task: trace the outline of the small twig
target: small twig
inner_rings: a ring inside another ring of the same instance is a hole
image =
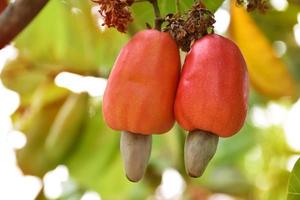
[[[13,40],[33,19],[46,4],[49,0],[16,0],[15,2],[8,5],[5,10],[1,13],[0,18],[0,49]]]

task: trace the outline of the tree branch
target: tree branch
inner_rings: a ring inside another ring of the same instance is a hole
[[[1,13],[0,18],[0,49],[2,48],[11,41],[28,25],[39,12],[46,4],[49,0],[16,0],[15,2],[8,5],[5,10]]]

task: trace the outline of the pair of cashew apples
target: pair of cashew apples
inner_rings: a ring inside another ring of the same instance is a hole
[[[111,72],[103,99],[103,112],[107,125],[114,130],[124,131],[133,135],[146,135],[167,133],[173,126],[175,121],[191,134],[204,136],[199,143],[196,138],[192,146],[186,144],[185,151],[192,153],[197,150],[197,145],[211,145],[203,142],[208,135],[213,138],[224,137],[230,137],[239,131],[243,125],[247,112],[248,86],[248,75],[245,61],[240,50],[231,40],[216,34],[210,34],[203,37],[194,42],[189,53],[187,54],[181,71],[180,53],[176,43],[169,34],[155,30],[146,30],[138,33],[123,47],[117,59]],[[198,169],[194,170],[192,166],[202,165],[203,159],[191,158],[188,154],[185,159],[188,174],[193,177],[199,176],[204,172]],[[135,181],[140,178],[130,174],[130,169],[126,169],[128,179]],[[135,151],[131,156],[138,157],[139,152]],[[127,141],[126,146],[135,142],[131,139],[131,143]],[[136,167],[133,171],[139,171]]]

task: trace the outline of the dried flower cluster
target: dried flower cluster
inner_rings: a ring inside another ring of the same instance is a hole
[[[173,15],[171,14],[166,17],[166,22],[168,23],[164,31],[169,32],[175,40],[180,48],[184,51],[189,51],[192,43],[194,41],[209,33],[213,32],[213,25],[215,22],[214,15],[208,10],[200,3],[196,3],[192,8],[187,14],[181,16],[177,15]]]
[[[248,12],[250,12],[256,10],[256,9],[263,13],[265,13],[269,8],[268,0],[237,0],[237,4],[240,5],[246,6]]]
[[[99,4],[100,8],[99,12],[104,19],[104,24],[102,25],[106,25],[109,27],[115,27],[118,31],[122,32],[126,32],[127,29],[130,22],[134,21],[133,20],[129,7],[133,4],[134,0],[94,0],[94,2]]]

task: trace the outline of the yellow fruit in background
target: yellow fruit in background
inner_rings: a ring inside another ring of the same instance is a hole
[[[275,53],[270,43],[261,30],[257,26],[254,21],[246,11],[245,9],[236,6],[235,1],[232,1],[231,8],[231,16],[230,33],[231,37],[237,44],[240,48],[244,56],[247,63],[250,79],[253,87],[263,95],[274,99],[286,96],[295,96],[296,94],[295,82],[289,73],[286,66],[280,58],[276,57]]]

